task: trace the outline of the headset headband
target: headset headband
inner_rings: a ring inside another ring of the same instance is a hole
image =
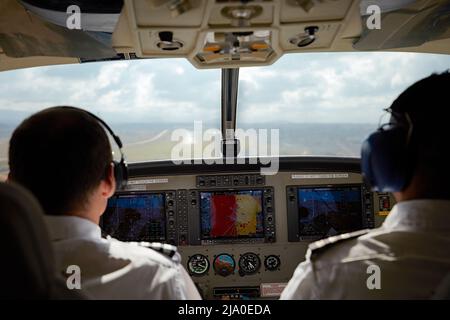
[[[383,110],[387,112],[397,121],[397,125],[402,125],[406,126],[408,131],[407,132],[406,143],[407,147],[409,145],[412,138],[412,135],[414,126],[411,117],[407,111],[401,111],[401,112],[393,110],[392,107],[390,107]],[[393,125],[391,121],[389,121],[389,125]],[[383,129],[383,125],[379,127]]]

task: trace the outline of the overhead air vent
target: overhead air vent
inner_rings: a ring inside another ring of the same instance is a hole
[[[173,17],[176,17],[192,9],[192,6],[189,0],[173,0],[169,2],[168,7],[171,13],[172,18]]]
[[[183,46],[182,42],[173,39],[173,32],[169,31],[162,31],[164,32],[159,32],[159,37],[161,41],[157,43],[158,48],[162,50],[168,51],[172,51],[177,50],[183,47]]]
[[[297,46],[298,47],[304,47],[308,46],[313,43],[316,39],[316,33],[318,32],[319,28],[320,27],[314,26],[309,26],[304,29],[304,33],[299,34],[289,39],[290,43]]]
[[[231,7],[225,7],[221,10],[221,14],[232,21],[232,25],[238,27],[249,26],[251,19],[260,16],[263,10],[261,6],[233,6]]]

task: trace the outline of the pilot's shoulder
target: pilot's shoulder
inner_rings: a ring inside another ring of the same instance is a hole
[[[341,245],[348,244],[351,240],[355,240],[360,237],[370,232],[370,229],[365,229],[330,237],[311,243],[308,247],[307,257],[311,262],[322,256],[327,252],[333,249],[339,248]]]
[[[130,259],[143,260],[163,266],[169,267],[173,267],[179,265],[181,261],[181,257],[178,252],[177,247],[169,244],[153,242],[125,242],[117,240],[112,238],[107,239],[113,244],[115,248],[119,248],[115,252],[116,254],[119,249],[124,254]]]

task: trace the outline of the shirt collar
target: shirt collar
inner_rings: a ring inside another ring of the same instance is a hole
[[[450,230],[450,200],[421,199],[398,202],[393,208],[383,224],[383,227],[391,229],[400,229],[404,228],[408,229],[423,230],[447,231]]]
[[[46,215],[44,219],[45,219],[46,224],[49,231],[51,240],[54,241],[78,238],[101,239],[101,230],[99,226],[89,220],[83,218],[72,216],[54,216]]]

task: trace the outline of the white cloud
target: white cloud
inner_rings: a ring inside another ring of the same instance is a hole
[[[271,66],[262,68],[244,68],[240,70],[240,82],[238,106],[239,122],[315,122],[319,121],[338,122],[377,122],[382,109],[388,106],[398,94],[415,81],[450,64],[450,58],[446,56],[390,53],[329,53],[325,54],[309,54],[287,55]],[[32,112],[52,105],[69,104],[84,107],[116,122],[187,122],[218,119],[220,115],[220,72],[216,70],[195,70],[187,61],[177,59],[155,60],[148,60],[36,68],[0,73],[0,121],[5,112],[23,111]]]
[[[240,82],[242,82],[246,85],[253,90],[260,90],[262,87],[260,83],[262,79],[263,80],[273,79],[281,75],[274,70],[263,69],[261,68],[251,67],[253,68],[245,68],[240,70],[239,78]]]
[[[100,89],[119,83],[120,80],[123,74],[126,70],[128,68],[129,64],[125,62],[119,62],[112,64],[107,64],[102,66],[96,80],[96,88]]]

